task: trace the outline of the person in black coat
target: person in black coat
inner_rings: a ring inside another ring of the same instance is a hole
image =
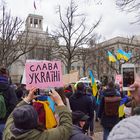
[[[104,130],[103,136],[103,140],[107,140],[107,138],[109,134],[112,129],[119,121],[119,115],[111,116],[106,115],[105,112],[105,97],[109,97],[120,96],[117,92],[115,88],[114,81],[113,83],[112,81],[108,83],[107,90],[106,88],[103,92],[103,96],[100,103],[99,109],[98,116],[101,120],[101,124],[103,127],[103,132]]]
[[[71,85],[67,85],[69,86],[65,87],[64,92],[66,97],[69,99],[72,94],[73,94],[72,87]]]
[[[70,106],[72,111],[79,111],[83,112],[87,115],[89,116],[89,120],[91,120],[93,118],[94,114],[94,110],[92,98],[87,94],[86,93],[86,89],[84,83],[80,82],[77,84],[77,89],[75,93],[71,96],[69,100],[70,102]]]
[[[0,92],[1,92],[3,96],[5,101],[6,107],[7,112],[5,117],[4,118],[0,118],[0,140],[2,140],[2,134],[5,124],[6,121],[8,117],[15,107],[17,103],[17,98],[14,90],[9,84],[8,77],[8,73],[6,69],[4,68],[0,68]]]
[[[74,111],[76,112],[72,112],[72,120],[73,122],[72,133],[69,140],[92,140],[92,138],[84,134],[84,132],[83,128],[85,124],[89,117],[90,116],[88,116],[84,113],[80,111]]]
[[[90,136],[93,136],[94,134],[94,112],[96,109],[96,99],[93,95],[92,90],[89,86],[86,91],[86,94],[91,98],[92,102],[93,113],[93,117],[88,119],[87,124],[86,126],[85,124],[85,129],[86,129],[90,130]]]

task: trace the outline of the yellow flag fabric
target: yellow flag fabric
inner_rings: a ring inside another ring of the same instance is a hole
[[[119,108],[119,118],[124,116],[125,115],[124,110],[125,105],[123,103]]]
[[[128,61],[130,59],[131,55],[130,55],[124,51],[120,49],[118,49],[117,54],[117,58],[118,60],[123,59],[126,61]]]
[[[45,118],[46,124],[45,125],[47,129],[49,129],[53,128],[57,126],[57,122],[53,113],[50,107],[49,108],[49,103],[46,101],[35,101],[40,103],[43,104],[45,112]]]
[[[129,91],[127,91],[127,96],[131,96],[131,92]]]
[[[91,79],[91,83],[93,95],[94,96],[98,95],[97,94],[97,90],[98,92],[97,87],[97,85],[95,79],[91,70],[89,70],[89,75]]]
[[[92,91],[94,96],[98,95],[97,94],[97,86],[95,82],[92,86]]]
[[[120,60],[122,58],[124,58],[120,55],[122,54],[117,53],[117,59]]]

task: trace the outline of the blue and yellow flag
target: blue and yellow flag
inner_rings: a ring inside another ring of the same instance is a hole
[[[108,55],[110,63],[111,62],[116,62],[117,61],[114,55],[109,51],[108,50]]]
[[[93,95],[94,96],[98,95],[97,94],[97,85],[95,79],[91,70],[89,70],[89,75],[91,79],[91,83]]]
[[[128,96],[124,96],[121,100],[120,102],[119,111],[119,117],[123,117],[125,114],[124,110],[125,104],[128,99]]]
[[[121,49],[118,49],[117,54],[117,58],[118,60],[123,59],[126,61],[128,61],[131,57],[132,53],[131,52],[127,53]]]
[[[132,54],[129,50],[128,54],[129,60],[131,58]]]

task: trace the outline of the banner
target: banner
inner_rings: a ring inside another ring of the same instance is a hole
[[[29,89],[33,87],[39,88],[42,89],[53,87],[59,87],[63,86],[62,78],[61,63],[60,61],[30,61],[32,62],[28,61],[27,61],[25,65],[26,84],[28,90]]]
[[[79,71],[68,74],[63,75],[63,83],[65,84],[76,83],[79,79],[79,72],[77,72]]]

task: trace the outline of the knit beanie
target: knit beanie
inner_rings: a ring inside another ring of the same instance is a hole
[[[30,129],[33,129],[37,127],[38,123],[38,116],[36,110],[32,107],[34,106],[28,105],[24,105],[17,108],[15,108],[14,112],[13,110],[13,115],[14,123],[15,127],[19,129],[28,129],[26,130]]]
[[[108,140],[140,140],[140,116],[138,115],[134,115],[136,116],[132,116],[121,121],[113,128],[109,135]]]
[[[4,67],[0,67],[0,75],[6,75],[4,76],[8,75],[8,70]]]
[[[74,111],[76,112],[72,112],[72,118],[73,124],[76,124],[80,122],[78,121],[87,121],[89,118],[89,116],[84,113],[80,111]]]

